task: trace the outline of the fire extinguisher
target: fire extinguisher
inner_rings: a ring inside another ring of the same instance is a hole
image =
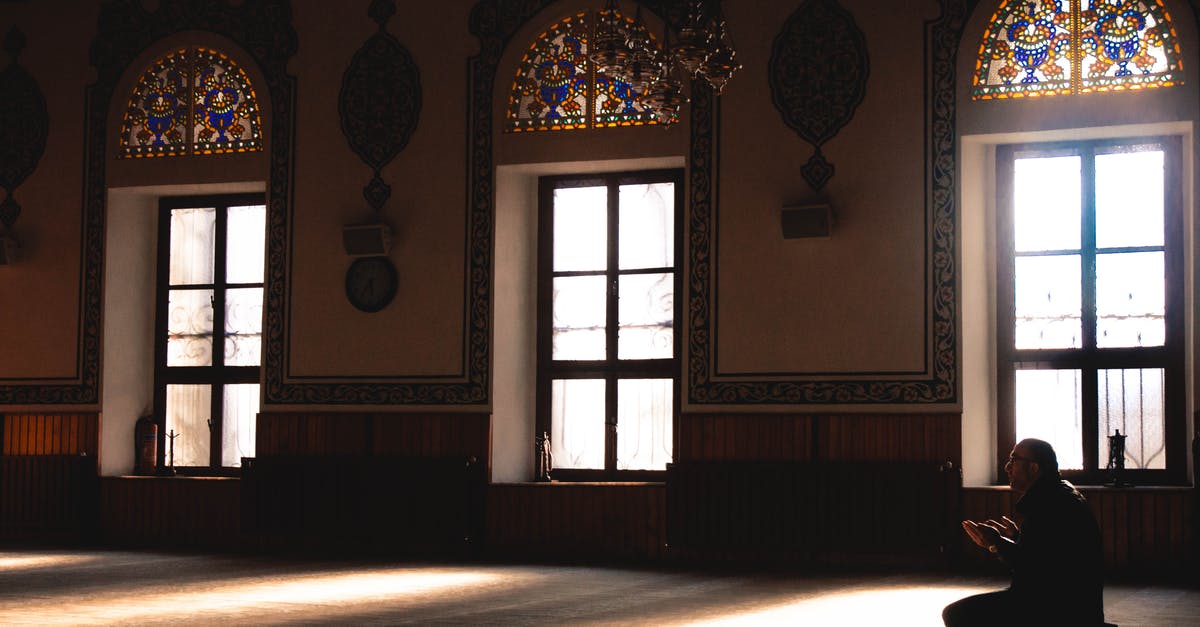
[[[152,475],[156,473],[158,426],[149,415],[144,415],[135,422],[135,474]]]

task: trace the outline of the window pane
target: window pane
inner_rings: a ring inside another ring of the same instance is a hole
[[[1099,420],[1099,464],[1106,465],[1109,460],[1109,447],[1108,436],[1114,435],[1115,430],[1126,436],[1125,469],[1165,469],[1165,394],[1164,370],[1160,369],[1129,369],[1125,370],[1102,370],[1098,372]]]
[[[193,120],[194,154],[258,151],[262,149],[258,102],[247,75],[224,54],[205,48],[196,48],[193,53],[193,66],[195,73],[195,91],[193,95],[194,116]]]
[[[672,358],[673,352],[674,276],[668,273],[623,275],[619,278],[618,332],[618,359],[641,359]]]
[[[1165,295],[1164,254],[1160,252],[1102,254],[1097,256],[1097,347],[1163,346],[1165,342]]]
[[[624,470],[665,470],[672,457],[673,380],[669,379],[623,380],[618,381],[618,405],[617,468]]]
[[[554,257],[553,268],[554,272],[604,270],[607,266],[607,187],[593,187],[561,188],[554,190]]]
[[[552,345],[552,358],[558,360],[591,360],[604,359],[606,354],[605,332],[606,310],[605,276],[582,276],[578,277],[559,277],[554,279]]]
[[[1057,453],[1060,469],[1081,469],[1083,465],[1082,452],[1081,393],[1081,372],[1077,370],[1017,370],[1015,379],[1016,389],[1016,439],[1037,438],[1051,443]]]
[[[556,468],[589,469],[603,469],[605,452],[605,381],[601,379],[571,379],[552,381],[551,416],[551,441],[552,465]]]
[[[1015,313],[1015,348],[1022,349],[1063,348],[1081,346],[1081,308],[1080,257],[1076,255],[1063,256],[1019,257],[1015,260],[1016,284]]]
[[[166,463],[171,464],[173,450],[174,464],[180,466],[208,466],[210,462],[210,432],[208,423],[211,418],[211,385],[168,385],[166,391]],[[171,439],[173,433],[176,437]]]
[[[214,209],[177,209],[171,211],[169,281],[172,286],[185,285],[210,284],[214,282],[215,222],[216,214]]]
[[[167,365],[171,367],[178,366],[210,366],[213,362],[213,311],[212,307],[213,289],[202,290],[170,290],[168,298],[168,332]]]
[[[225,365],[236,366],[256,366],[261,364],[261,339],[263,288],[239,288],[226,291],[224,354]]]
[[[265,235],[265,206],[228,207],[227,242],[227,282],[232,283],[264,283]]]
[[[259,384],[235,384],[224,386],[222,422],[222,466],[239,467],[243,457],[253,457],[255,453],[255,440],[256,418],[259,407]]]
[[[663,268],[674,267],[674,183],[620,185],[619,202],[619,269]]]
[[[1032,252],[1048,250],[1076,250],[1080,248],[1081,211],[1080,192],[1080,157],[1076,156],[1025,158],[1015,160],[1014,221],[1014,239],[1016,252]]]
[[[1095,163],[1096,175],[1096,247],[1159,246],[1164,245],[1164,154],[1160,151],[1126,152],[1097,155]]]

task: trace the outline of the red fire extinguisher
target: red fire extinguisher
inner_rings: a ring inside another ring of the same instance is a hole
[[[137,420],[135,426],[135,474],[146,475],[152,475],[156,472],[158,427],[150,415],[146,415]]]

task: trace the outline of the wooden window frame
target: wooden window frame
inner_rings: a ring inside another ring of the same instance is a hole
[[[225,308],[226,291],[232,287],[260,286],[265,288],[265,283],[231,284],[226,281],[228,207],[266,205],[265,193],[243,193],[164,197],[159,200],[156,292],[155,345],[154,419],[158,427],[157,467],[165,470],[167,461],[166,392],[168,385],[195,384],[211,386],[210,460],[208,466],[173,466],[180,475],[238,475],[241,469],[222,465],[222,435],[223,385],[247,383],[261,384],[261,363],[257,366],[224,366]],[[209,366],[167,367],[170,282],[170,242],[171,212],[179,208],[216,208],[214,248],[214,284],[189,285],[187,289],[213,289],[213,364]]]
[[[616,382],[621,379],[656,378],[672,380],[672,452],[678,450],[678,427],[681,397],[680,371],[682,344],[683,235],[684,173],[681,168],[606,173],[548,176],[539,178],[539,196],[537,298],[537,370],[536,421],[537,433],[549,433],[551,438],[551,397],[553,380],[577,378],[604,379],[606,383],[605,469],[552,469],[553,479],[563,481],[665,481],[665,470],[617,470]],[[619,189],[622,184],[674,183],[674,266],[670,271],[674,274],[673,357],[664,359],[632,360],[617,360],[617,315],[618,295],[613,287],[620,275],[665,271],[661,268],[618,271],[618,227]],[[607,227],[609,236],[605,274],[609,287],[606,299],[606,359],[589,361],[552,360],[554,191],[561,188],[601,186],[608,187]]]
[[[997,393],[997,478],[1006,481],[1004,465],[1015,442],[1015,371],[1024,367],[1081,370],[1083,470],[1061,470],[1064,477],[1080,485],[1108,483],[1107,458],[1100,459],[1097,372],[1103,369],[1130,368],[1161,368],[1164,372],[1164,418],[1165,470],[1125,469],[1123,479],[1137,485],[1182,485],[1187,483],[1186,349],[1184,248],[1182,203],[1182,139],[1177,136],[1156,136],[1006,145],[997,147],[996,157]],[[1164,152],[1164,208],[1165,340],[1162,347],[1096,348],[1095,237],[1095,156],[1098,150],[1115,146],[1157,144]],[[1018,156],[1076,154],[1082,157],[1081,188],[1082,347],[1077,349],[1015,349],[1015,337],[1014,160]]]

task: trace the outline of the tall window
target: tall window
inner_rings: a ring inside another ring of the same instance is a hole
[[[588,57],[588,47],[595,20],[593,14],[580,13],[566,18],[553,25],[539,36],[523,56],[511,89],[507,111],[507,131],[554,130],[658,124],[655,110],[644,105],[641,96],[629,83],[595,71]]]
[[[124,158],[261,151],[262,147],[259,106],[253,87],[244,71],[225,55],[215,50],[199,47],[172,51],[156,61],[140,78],[128,103],[121,130],[119,156]]]
[[[985,33],[977,59],[972,99],[983,99],[1082,93],[1170,86],[1181,83],[1182,73],[1178,40],[1167,12],[1159,0],[1002,0]]]
[[[182,469],[215,469],[239,466],[241,458],[254,455],[254,431],[259,398],[265,246],[265,206],[262,194],[203,197],[173,197],[160,200],[155,399],[163,460]]]
[[[647,471],[662,471],[672,459],[675,417],[677,413],[680,336],[675,331],[681,313],[676,295],[680,288],[678,228],[682,203],[682,171],[670,170],[585,176],[547,177],[540,179],[538,305],[538,426],[550,436],[555,479],[632,478]]]
[[[1125,467],[1141,482],[1182,481],[1185,469],[1183,274],[1179,138],[1154,138],[1000,147],[997,154],[998,228],[998,261],[999,459],[1004,460],[1014,442],[1029,436],[1051,441],[1058,453],[1062,469],[1081,481],[1102,481],[1109,461],[1109,435],[1126,435]]]

